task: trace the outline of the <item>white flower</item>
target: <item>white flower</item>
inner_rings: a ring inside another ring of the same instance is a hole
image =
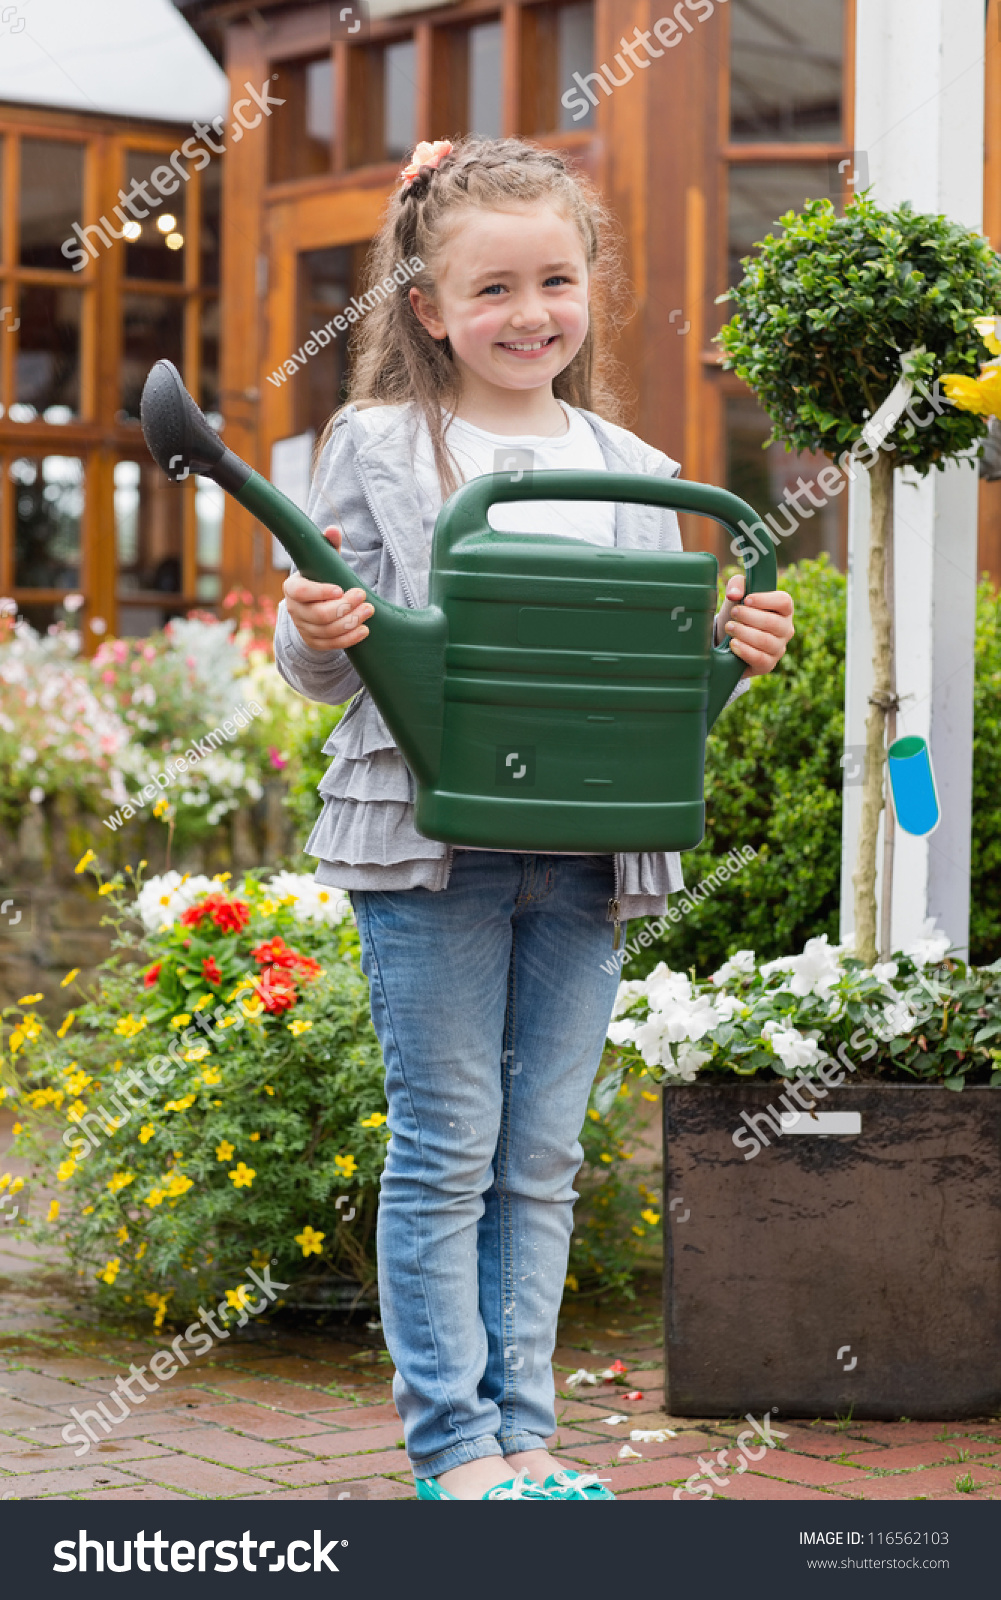
[[[591,1385],[597,1385],[600,1380],[598,1375],[590,1373],[587,1369],[580,1368],[565,1380],[564,1388],[571,1389],[584,1384]]]
[[[621,982],[618,989],[612,1011],[612,1017],[617,1018],[629,1007],[638,996],[646,994],[646,980],[627,980]]]
[[[351,902],[346,892],[340,889],[320,884],[312,875],[285,871],[274,875],[266,886],[267,894],[275,899],[293,898],[293,915],[296,921],[325,923],[335,925],[352,916]]]
[[[136,908],[147,932],[155,932],[176,922],[182,912],[204,895],[219,887],[205,875],[183,877],[173,870],[165,874],[149,879],[144,885],[136,901]]]
[[[722,986],[738,975],[746,975],[753,972],[755,963],[755,956],[752,950],[740,950],[727,960],[711,977],[712,983],[717,986]]]
[[[770,1042],[774,1052],[782,1061],[785,1067],[791,1071],[815,1065],[820,1058],[821,1053],[817,1041],[806,1037],[795,1028],[785,1026],[774,1020],[767,1020],[761,1029],[761,1037]]]
[[[920,967],[941,962],[945,957],[951,943],[949,936],[936,928],[934,918],[927,918],[923,925],[921,935],[904,949],[904,954]]]
[[[729,994],[723,993],[714,998],[713,1005],[718,1017],[721,1022],[730,1022],[735,1015],[746,1016],[750,1010],[749,1006],[738,998]]]
[[[792,973],[790,981],[782,985],[801,998],[811,994],[826,999],[831,988],[842,976],[840,961],[841,947],[832,947],[828,944],[827,935],[808,940],[800,956],[778,958],[762,966],[761,973],[766,977],[777,971]]]
[[[885,963],[877,963],[871,969],[873,977],[881,984],[885,984],[897,977],[899,968],[895,960]]]
[[[640,1024],[634,1019],[625,1018],[611,1021],[608,1027],[607,1036],[613,1045],[620,1046],[634,1039],[636,1030]]]
[[[696,1045],[686,1041],[675,1046],[676,1065],[672,1071],[670,1062],[665,1063],[668,1069],[666,1076],[666,1082],[687,1084],[693,1082],[702,1066],[711,1059],[711,1052],[699,1049]]]
[[[913,1011],[903,1000],[886,1005],[883,1012],[883,1019],[878,1030],[884,1041],[910,1034],[913,1030],[917,1019]]]

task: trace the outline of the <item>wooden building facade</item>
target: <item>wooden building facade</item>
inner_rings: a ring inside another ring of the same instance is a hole
[[[766,509],[819,464],[774,446],[761,450],[769,424],[741,383],[721,370],[713,337],[728,312],[716,299],[739,275],[739,261],[783,211],[827,194],[840,206],[865,179],[864,158],[853,150],[854,0],[535,0],[465,0],[419,10],[406,0],[329,4],[178,0],[179,8],[222,63],[246,130],[184,179],[131,238],[79,240],[73,220],[111,218],[119,187],[162,170],[192,130],[0,105],[0,434],[0,590],[38,624],[52,618],[68,590],[84,594],[88,618],[124,633],[142,633],[190,606],[216,604],[229,586],[278,594],[283,575],[270,535],[206,483],[167,487],[149,464],[135,418],[142,375],[157,356],[170,355],[205,408],[220,415],[228,445],[267,474],[321,428],[343,393],[347,334],[340,334],[291,375],[288,358],[366,289],[365,255],[404,158],[415,142],[475,132],[524,135],[563,150],[597,181],[619,224],[635,307],[617,348],[631,387],[631,427],[680,460],[685,477],[725,484]],[[998,48],[989,49],[985,227],[1001,245],[1001,71]],[[786,545],[787,560],[826,551],[843,566],[847,547],[842,500],[819,512]],[[1001,484],[982,485],[981,565],[1001,580]],[[713,526],[691,523],[688,544],[720,550]],[[989,0],[988,40],[1000,38],[1001,0]],[[68,260],[61,245],[75,236],[84,260]]]

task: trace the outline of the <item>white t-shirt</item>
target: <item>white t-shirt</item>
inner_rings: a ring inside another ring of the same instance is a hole
[[[498,435],[455,417],[444,438],[464,481],[495,472],[566,470],[606,471],[597,438],[586,420],[575,409],[560,403],[569,426],[557,437],[528,435]],[[530,500],[497,504],[489,512],[489,522],[497,531],[546,533],[572,537],[607,546],[614,545],[615,511],[614,503]],[[422,418],[417,431],[414,464],[425,534],[429,544],[442,499],[429,434]]]

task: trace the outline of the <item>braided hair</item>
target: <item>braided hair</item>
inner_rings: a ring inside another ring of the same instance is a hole
[[[591,292],[589,328],[580,349],[554,382],[555,397],[615,420],[621,409],[611,373],[615,364],[600,348],[602,340],[624,320],[611,296],[621,279],[617,246],[606,210],[590,182],[571,171],[559,153],[517,138],[493,139],[471,136],[457,141],[436,167],[425,166],[392,197],[366,263],[367,282],[382,283],[399,263],[423,262],[411,282],[434,301],[436,272],[452,232],[461,225],[461,208],[505,209],[546,199],[576,226],[583,244]],[[461,479],[445,438],[459,399],[459,382],[447,339],[436,341],[417,319],[406,292],[388,295],[367,313],[352,335],[348,403],[414,404],[426,420],[443,495],[451,493]],[[321,448],[329,435],[332,418],[319,441]]]

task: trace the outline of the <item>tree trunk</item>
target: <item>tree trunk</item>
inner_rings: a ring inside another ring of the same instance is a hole
[[[879,818],[884,803],[885,723],[888,710],[895,705],[894,688],[892,614],[887,595],[887,555],[892,543],[894,466],[891,454],[880,451],[870,468],[870,533],[868,575],[868,590],[872,643],[872,685],[866,729],[866,748],[857,862],[853,877],[855,937],[854,953],[870,967],[877,959],[877,905],[875,893]]]

